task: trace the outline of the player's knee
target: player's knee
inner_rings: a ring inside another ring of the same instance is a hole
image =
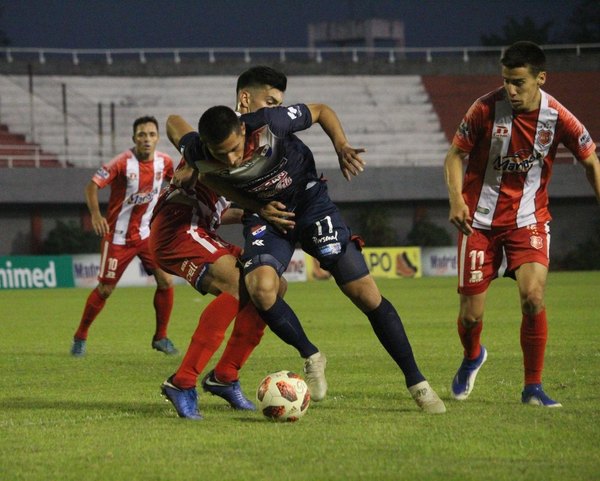
[[[115,287],[114,285],[104,284],[98,284],[97,289],[100,295],[103,299],[107,299],[112,293]]]
[[[526,314],[532,315],[536,314],[542,310],[544,306],[544,301],[543,294],[541,290],[533,290],[523,294],[521,300],[522,312]]]
[[[246,284],[248,292],[253,303],[259,310],[266,311],[275,303],[279,289],[279,278],[275,272],[269,272],[267,268],[260,269],[256,269],[246,276]]]
[[[481,323],[481,318],[482,317],[467,313],[462,316],[461,317],[460,321],[463,326],[467,329],[471,329],[475,327],[480,321]]]

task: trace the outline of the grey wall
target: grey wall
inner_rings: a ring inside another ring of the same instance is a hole
[[[347,183],[338,170],[327,170],[323,172],[328,181],[331,196],[339,206],[347,222],[358,231],[357,212],[360,205],[370,205],[375,209],[385,208],[389,213],[398,241],[402,242],[411,228],[416,210],[425,211],[428,219],[446,229],[455,242],[456,234],[454,229],[447,221],[448,209],[442,167],[404,167],[395,169],[383,168],[369,168],[360,176]],[[31,215],[38,212],[42,219],[42,238],[46,237],[58,220],[80,222],[85,209],[83,189],[93,174],[93,169],[68,168],[64,169],[1,169],[0,177],[0,255],[31,254]],[[559,164],[554,167],[553,180],[550,187],[551,209],[553,216],[551,249],[554,256],[561,256],[578,243],[590,237],[595,222],[600,220],[600,210],[596,203],[581,166]],[[221,231],[224,238],[237,243],[241,243],[241,232],[238,226],[224,226]],[[108,189],[100,190],[100,200],[105,203],[108,199]]]

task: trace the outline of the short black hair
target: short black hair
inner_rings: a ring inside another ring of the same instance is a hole
[[[239,93],[242,89],[250,87],[256,87],[268,85],[281,91],[281,92],[285,92],[287,85],[287,78],[285,74],[277,70],[267,66],[255,66],[245,71],[238,77],[236,89],[236,93]]]
[[[528,41],[518,41],[507,48],[501,60],[501,64],[505,67],[510,69],[522,67],[528,67],[535,76],[546,69],[546,57],[544,51],[535,43]]]
[[[222,142],[234,132],[241,133],[241,123],[236,113],[229,107],[220,105],[209,108],[201,116],[198,123],[198,130],[201,140],[205,143],[214,145]]]
[[[138,125],[149,123],[153,123],[156,127],[158,132],[159,127],[157,119],[153,116],[143,116],[136,119],[133,124],[133,134],[135,137],[136,130]]]

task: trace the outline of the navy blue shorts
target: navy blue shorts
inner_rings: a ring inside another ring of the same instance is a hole
[[[343,285],[349,282],[363,277],[370,273],[357,244],[352,237],[351,233],[334,204],[330,203],[317,203],[301,214],[297,213],[295,230],[284,234],[255,214],[243,216],[245,244],[242,259],[245,274],[262,265],[271,265],[281,276],[287,267],[293,254],[296,245],[298,242],[304,251],[318,260],[322,268],[330,271],[338,284]]]

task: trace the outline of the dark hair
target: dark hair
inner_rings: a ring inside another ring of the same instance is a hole
[[[143,116],[136,119],[133,124],[133,135],[135,135],[137,127],[138,126],[142,124],[151,123],[153,123],[156,127],[158,132],[159,127],[157,119],[153,116]]]
[[[501,59],[501,63],[504,67],[512,69],[522,67],[529,67],[530,71],[535,75],[539,74],[541,71],[545,71],[546,65],[546,56],[542,49],[535,43],[528,41],[519,41],[508,47]]]
[[[283,92],[285,92],[287,85],[287,78],[285,74],[268,66],[255,66],[245,71],[238,77],[236,89],[236,94],[242,89],[250,87],[256,87],[268,85]]]
[[[201,139],[204,143],[213,144],[217,144],[222,142],[234,132],[241,133],[241,126],[240,121],[237,115],[233,110],[226,106],[214,106],[205,111],[200,118],[198,124],[198,131]]]

